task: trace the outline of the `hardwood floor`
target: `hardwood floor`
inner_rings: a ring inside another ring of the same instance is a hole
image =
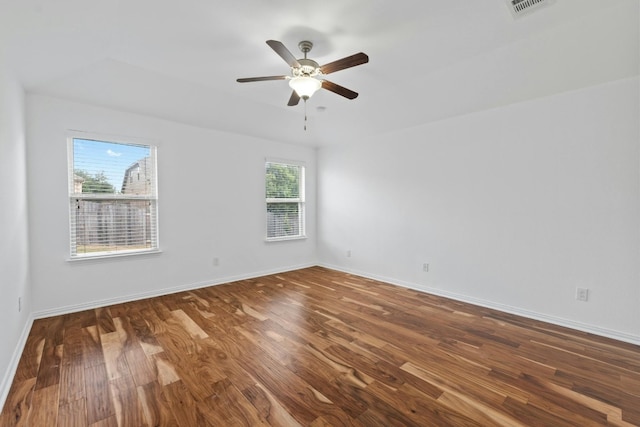
[[[640,347],[635,346],[330,270],[317,267],[35,321],[0,419],[0,426],[344,426],[545,426],[640,425]]]

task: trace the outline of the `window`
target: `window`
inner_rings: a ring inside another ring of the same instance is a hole
[[[284,162],[266,161],[266,196],[267,228],[267,240],[284,240],[305,237],[304,210],[304,175],[305,169],[303,165]]]
[[[158,251],[158,246],[156,163],[156,150],[155,146],[118,142],[113,142],[88,138],[71,137],[68,144],[69,163],[70,241],[71,259],[75,259]]]

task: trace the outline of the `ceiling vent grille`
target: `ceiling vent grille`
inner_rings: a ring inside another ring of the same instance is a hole
[[[507,0],[508,5],[512,15],[516,18],[526,15],[539,9],[550,4],[554,0]]]

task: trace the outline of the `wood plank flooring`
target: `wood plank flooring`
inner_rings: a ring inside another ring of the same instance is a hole
[[[639,347],[318,267],[316,267],[35,321],[0,419],[0,426],[385,426],[640,426],[640,351]]]

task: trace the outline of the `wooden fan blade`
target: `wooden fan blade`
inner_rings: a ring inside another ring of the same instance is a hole
[[[361,52],[356,54],[355,54],[321,66],[320,69],[324,74],[328,74],[348,68],[360,65],[368,62],[369,60],[368,56]]]
[[[296,91],[294,90],[292,93],[287,105],[290,106],[294,106],[298,104],[300,100],[300,98]]]
[[[266,43],[281,57],[285,60],[290,67],[299,67],[301,66],[297,60],[293,55],[281,42],[274,40],[267,40]]]
[[[243,83],[248,82],[265,81],[276,80],[283,80],[287,78],[287,76],[282,75],[284,76],[271,76],[259,77],[245,78],[241,78],[237,79],[237,82]]]
[[[327,80],[322,80],[322,88],[330,91],[349,99],[354,99],[358,97],[358,93],[344,87],[331,82]]]

